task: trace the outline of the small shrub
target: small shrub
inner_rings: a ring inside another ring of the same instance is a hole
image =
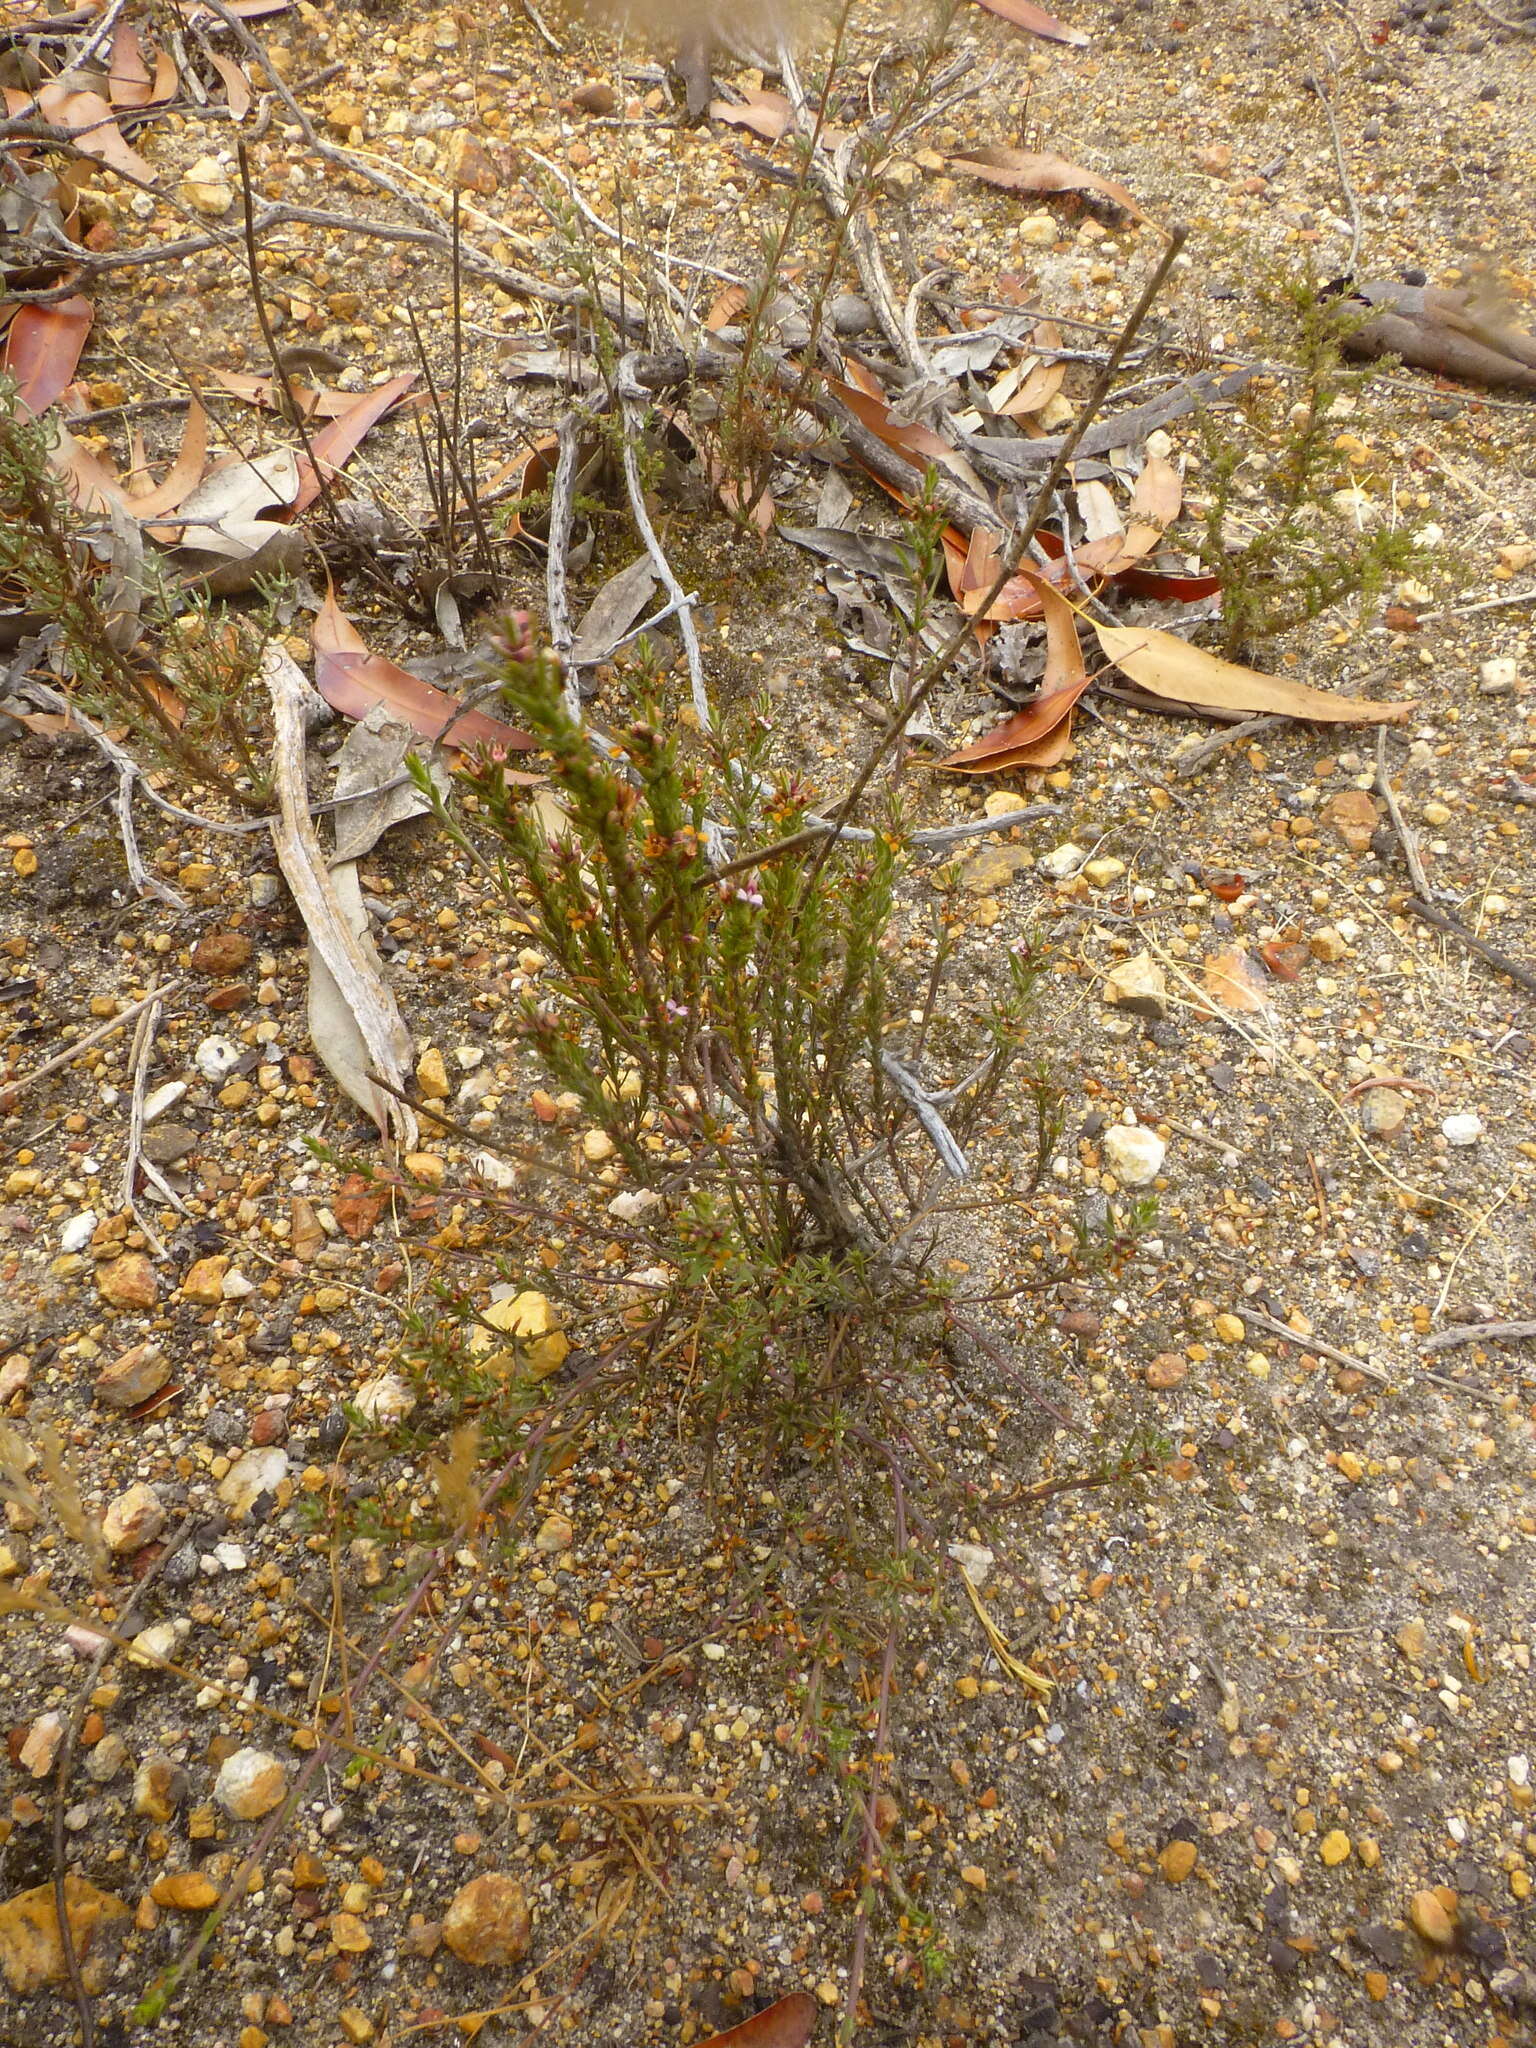
[[[127,725],[136,755],[151,757],[247,806],[264,802],[265,777],[253,750],[251,688],[266,635],[260,621],[225,611],[215,615],[205,602],[172,587],[152,547],[121,553],[107,520],[88,520],[68,501],[49,460],[51,424],[33,419],[17,404],[13,387],[0,379],[0,594],[37,617],[53,666],[84,713],[110,725]]]
[[[1222,645],[1229,658],[1242,655],[1340,606],[1353,604],[1362,621],[1393,579],[1428,567],[1430,556],[1410,531],[1391,524],[1358,530],[1329,504],[1344,465],[1335,444],[1352,403],[1370,382],[1378,367],[1347,368],[1341,346],[1355,317],[1335,300],[1319,296],[1315,275],[1311,272],[1269,280],[1263,296],[1290,319],[1297,377],[1278,380],[1273,396],[1250,390],[1238,403],[1246,434],[1227,416],[1204,414],[1200,423],[1206,496],[1197,553],[1222,584]]]
[[[468,806],[439,815],[480,861],[549,962],[521,1027],[555,1086],[577,1098],[589,1124],[606,1132],[630,1187],[654,1198],[632,1233],[646,1276],[629,1311],[660,1345],[681,1343],[683,1416],[701,1443],[717,1504],[748,1486],[787,1487],[800,1517],[836,1527],[866,1563],[889,1539],[891,1494],[930,1495],[929,1512],[942,1519],[945,1487],[917,1440],[904,1400],[942,1351],[946,1287],[931,1269],[942,1172],[885,1065],[914,992],[893,987],[893,935],[905,862],[894,814],[869,837],[827,846],[806,828],[811,794],[799,781],[767,774],[765,721],[746,720],[728,747],[684,730],[657,710],[628,724],[610,756],[566,712],[556,667],[520,644],[505,666],[507,711],[540,740],[563,811],[509,789],[497,763],[479,763],[459,779]],[[945,1113],[959,1140],[984,1111],[1020,1046],[1030,970],[1016,960],[1008,988],[979,1026],[991,1060],[967,1098]],[[806,837],[792,852],[730,871],[727,848]]]

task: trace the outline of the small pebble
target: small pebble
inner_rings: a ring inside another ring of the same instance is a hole
[[[1039,863],[1041,871],[1054,880],[1065,880],[1076,874],[1087,857],[1085,850],[1074,843],[1068,842],[1057,847],[1042,857]]]
[[[239,1063],[242,1056],[239,1049],[227,1038],[211,1036],[199,1043],[194,1054],[194,1062],[199,1072],[210,1083],[217,1084],[225,1080]]]
[[[1121,1187],[1136,1188],[1149,1185],[1161,1170],[1167,1151],[1167,1143],[1154,1132],[1142,1126],[1116,1125],[1106,1131],[1101,1142],[1105,1162]]]
[[[214,1797],[232,1818],[244,1821],[259,1819],[279,1804],[287,1792],[286,1775],[282,1761],[270,1752],[254,1748],[242,1748],[227,1757],[221,1765],[215,1785]]]
[[[1479,670],[1479,690],[1481,694],[1493,696],[1510,694],[1515,688],[1518,674],[1517,661],[1511,657],[1501,657],[1481,663]]]

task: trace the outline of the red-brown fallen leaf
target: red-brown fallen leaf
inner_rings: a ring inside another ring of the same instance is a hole
[[[1119,587],[1132,594],[1173,602],[1194,602],[1216,594],[1222,589],[1221,580],[1217,575],[1177,573],[1138,565],[1134,565],[1116,573],[1114,580]]]
[[[104,511],[114,503],[127,510],[128,499],[120,478],[109,464],[91,453],[66,428],[60,427],[48,451],[50,464],[60,476],[73,503],[82,511],[96,513]]]
[[[819,2010],[816,1999],[808,1993],[795,1992],[779,2000],[747,2020],[699,2044],[699,2048],[805,2048],[815,2030]]]
[[[37,95],[38,110],[46,121],[66,131],[78,150],[135,179],[150,183],[155,175],[149,164],[128,144],[118,130],[109,100],[97,92],[71,89],[57,82],[41,85]]]
[[[171,1383],[154,1393],[128,1411],[124,1419],[131,1422],[145,1420],[181,1396],[185,1389],[182,1383]]]
[[[749,94],[744,102],[736,103],[720,100],[711,101],[708,112],[711,119],[747,128],[771,142],[779,139],[791,124],[794,115],[791,103],[784,95],[768,90],[758,90]]]
[[[977,0],[977,4],[1002,19],[1041,38],[1080,48],[1091,40],[1086,33],[1062,23],[1031,0]]]
[[[349,1174],[343,1181],[332,1209],[338,1223],[351,1242],[361,1242],[369,1236],[386,1207],[387,1191],[380,1191],[375,1183],[360,1174]]]
[[[1072,607],[1036,572],[1021,569],[1020,575],[1035,584],[1047,628],[1047,664],[1040,692],[1032,702],[982,738],[934,765],[955,772],[991,774],[1018,767],[1056,765],[1069,742],[1071,712],[1090,680],[1084,664]]]
[[[160,485],[127,500],[127,509],[136,517],[142,520],[164,516],[177,508],[202,478],[207,456],[207,414],[195,396],[191,402],[178,454]]]
[[[1262,972],[1245,948],[1236,946],[1207,960],[1202,980],[1205,991],[1225,1008],[1238,1012],[1261,1012],[1269,1007]]]
[[[847,382],[828,375],[825,381],[828,388],[869,429],[921,471],[931,464],[944,468],[963,480],[978,496],[986,496],[985,488],[967,459],[931,429],[919,423],[903,422],[892,417],[880,381],[856,362],[846,364]]]
[[[1312,957],[1308,948],[1296,942],[1270,941],[1259,945],[1259,957],[1272,975],[1283,981],[1292,982],[1297,980],[1303,967],[1309,964]]]
[[[1041,583],[1061,591],[1074,586],[1072,571],[1060,550],[1059,537],[1044,531],[1038,537],[1054,558],[1047,564],[1034,564],[1012,577],[978,623],[1007,623],[1042,617]],[[946,528],[942,537],[952,594],[963,609],[976,613],[984,585],[967,588],[965,568],[970,553],[965,535],[954,527]],[[1083,577],[1098,576],[1102,563],[1119,545],[1118,535],[1106,545],[1101,543],[1078,549],[1074,560],[1078,571]]]
[[[1147,218],[1127,188],[1053,152],[1024,151],[1003,145],[986,145],[948,157],[951,169],[1017,193],[1044,194],[1057,191],[1105,196],[1138,220]]]
[[[547,433],[495,471],[485,482],[483,489],[485,496],[516,478],[517,486],[514,498],[526,498],[545,487],[554,475],[559,448],[558,435]],[[536,537],[527,534],[515,501],[508,509],[504,531],[509,539],[524,537],[534,541]]]
[[[266,410],[281,411],[286,410],[284,396],[275,378],[270,375],[229,371],[214,366],[198,372],[230,395]],[[315,390],[295,383],[294,396],[306,419],[314,417],[335,418],[347,411],[356,401],[354,394],[328,390]]]
[[[1383,723],[1405,719],[1415,707],[1411,701],[1382,702],[1347,698],[1300,683],[1263,674],[1225,660],[1156,628],[1117,626],[1093,622],[1105,656],[1143,689],[1174,701],[1251,713],[1274,713],[1308,721],[1331,723]]]
[[[351,622],[340,611],[331,589],[313,624],[312,639],[316,657],[316,687],[333,709],[358,720],[379,703],[426,739],[456,748],[485,747],[497,752],[530,749],[535,743],[529,735],[479,711],[460,711],[456,700],[379,654],[371,653]],[[517,777],[528,782],[539,778]]]
[[[150,105],[153,91],[152,75],[145,62],[137,30],[127,21],[119,20],[114,29],[111,48],[108,85],[109,98],[112,106],[132,109]]]
[[[406,371],[363,395],[310,439],[310,450],[330,477],[342,467],[369,430],[401,401],[416,381],[417,371]],[[321,495],[321,483],[307,454],[299,458],[299,491],[287,515],[294,519]]]
[[[18,400],[34,417],[46,411],[72,382],[95,312],[89,300],[77,295],[51,305],[23,305],[17,309],[7,329],[0,365],[16,383]]]
[[[232,119],[238,123],[250,109],[253,97],[251,85],[245,73],[233,59],[210,50],[208,54],[225,87],[226,101]]]
[[[746,308],[749,301],[749,295],[742,285],[731,283],[722,287],[711,306],[705,322],[707,332],[717,333],[724,327],[733,323]]]
[[[1421,631],[1421,622],[1418,612],[1410,607],[1395,603],[1385,606],[1383,614],[1383,623],[1390,631],[1402,633]]]

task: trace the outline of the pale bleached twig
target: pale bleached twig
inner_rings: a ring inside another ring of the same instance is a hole
[[[1514,1321],[1461,1325],[1427,1336],[1420,1347],[1423,1352],[1428,1353],[1483,1341],[1492,1342],[1526,1341],[1536,1336],[1536,1321]]]
[[[187,1208],[156,1165],[143,1154],[147,1074],[162,1013],[162,1004],[158,991],[152,991],[150,999],[138,1018],[131,1058],[132,1075],[129,1128],[123,1171],[123,1201],[143,1233],[153,1256],[160,1261],[167,1257],[166,1247],[141,1209],[136,1195],[139,1171],[173,1208],[184,1214]]]
[[[1384,800],[1417,896],[1425,902],[1434,902],[1436,893],[1431,886],[1424,868],[1416,837],[1405,818],[1392,786],[1385,755],[1385,728],[1378,725],[1376,737],[1376,789]]]
[[[1243,1319],[1268,1330],[1299,1348],[1326,1357],[1383,1385],[1393,1385],[1392,1376],[1378,1366],[1342,1350],[1313,1335],[1303,1337],[1285,1324],[1242,1303],[1237,1311]],[[1479,1388],[1467,1386],[1421,1367],[1416,1374],[1449,1392],[1476,1395],[1482,1393]]]
[[[66,1050],[54,1056],[32,1071],[0,1086],[0,1098],[8,1108],[22,1091],[72,1063],[83,1053],[135,1020],[150,1004],[163,1001],[181,989],[183,983],[179,979],[142,998],[71,1044]]]
[[[27,697],[73,722],[121,774],[127,772],[135,778],[139,790],[150,803],[167,815],[198,830],[231,835],[243,835],[268,829],[269,819],[226,821],[208,818],[175,804],[155,790],[142,768],[83,713],[69,697],[28,676],[20,684]]]
[[[187,899],[169,885],[148,873],[140,853],[132,813],[134,786],[141,785],[154,802],[172,810],[149,788],[139,765],[63,694],[28,678],[24,686],[29,697],[72,721],[104,756],[119,777],[114,803],[129,878],[140,894],[152,896],[174,910],[186,913],[191,907]],[[176,812],[179,817],[199,825],[207,822],[186,812]]]
[[[968,1180],[971,1174],[970,1162],[940,1115],[934,1099],[924,1088],[916,1076],[888,1051],[882,1050],[880,1060],[881,1068],[894,1083],[928,1137],[947,1172],[956,1180]]]
[[[632,376],[633,357],[625,357],[617,368],[616,389],[623,415],[623,468],[632,519],[661,582],[676,609],[687,660],[693,704],[701,729],[710,731],[713,723],[705,684],[701,648],[687,595],[672,568],[650,518],[639,470],[637,450],[644,426],[644,410],[652,394]]]
[[[574,482],[579,430],[574,413],[561,420],[558,430],[558,455],[551,486],[549,528],[546,556],[546,610],[552,652],[561,665],[566,710],[574,723],[582,723],[582,710],[577,677],[569,661],[574,639],[568,597],[567,566],[573,519]]]
[[[1176,751],[1170,762],[1177,780],[1190,780],[1203,771],[1215,757],[1232,744],[1255,739],[1292,722],[1286,718],[1276,715],[1265,715],[1247,719],[1218,731],[1209,737]]]
[[[309,813],[306,779],[304,709],[313,693],[303,673],[279,645],[267,648],[261,674],[271,696],[275,727],[273,776],[281,814],[271,827],[275,852],[311,939],[311,1014],[316,1000],[317,967],[329,975],[342,1010],[355,1027],[362,1058],[338,1060],[338,1046],[316,1045],[322,1058],[348,1094],[371,1113],[387,1143],[405,1152],[416,1147],[417,1123],[408,1105],[368,1083],[368,1066],[403,1089],[412,1037],[394,998],[339,901]]]
[[[1478,601],[1466,605],[1418,615],[1420,626],[1452,619],[1457,619],[1488,611],[1536,602],[1536,586],[1497,597]],[[1484,401],[1479,393],[1479,404]]]
[[[1339,129],[1327,89],[1317,74],[1309,73],[1302,82],[1315,96],[1323,108],[1330,129],[1339,179],[1350,217],[1352,234],[1349,254],[1345,266],[1346,276],[1354,272],[1358,262],[1362,237],[1362,222],[1359,203],[1351,183]]]

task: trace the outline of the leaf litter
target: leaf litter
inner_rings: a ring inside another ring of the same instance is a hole
[[[1062,549],[1050,566],[1021,571],[1011,598],[1007,595],[974,622],[979,630],[1027,617],[1026,601],[1044,624],[1046,672],[1037,700],[1018,715],[1020,720],[1034,719],[1034,726],[1016,726],[1010,738],[1016,750],[1011,757],[1003,728],[940,765],[976,768],[964,758],[993,743],[992,767],[1037,766],[1059,756],[1030,755],[1030,747],[1066,746],[1070,738],[1072,707],[1092,679],[1086,675],[1075,619],[1084,615],[1065,593],[1074,592],[1078,576],[1093,590],[1156,597],[1176,602],[1212,595],[1216,580],[1161,566],[1154,557],[1178,514],[1177,491],[1168,510],[1167,478],[1155,470],[1159,457],[1145,463],[1127,512],[1122,517],[1106,485],[1083,464],[1075,493],[1069,479],[1064,501],[1076,515],[1075,524],[1058,535],[1042,536],[1044,547]],[[1174,702],[1248,708],[1257,703],[1255,690],[1286,693],[1285,715],[1302,718],[1405,716],[1408,706],[1356,704],[1348,711],[1321,712],[1317,702],[1348,702],[1295,685],[1226,662],[1221,679],[1187,658],[1199,654],[1175,634],[1158,633],[1155,643],[1147,637],[1157,630],[1133,625],[1106,630],[1138,636],[1140,647],[1120,639],[1114,658],[1125,673],[1153,692]],[[387,674],[390,687],[402,691],[402,710],[408,729],[419,737],[441,736],[441,720],[429,733],[428,716],[436,718],[443,705],[414,696],[410,684],[431,688],[394,663],[377,670],[378,660],[338,611],[330,627],[336,639],[329,653],[331,685],[345,696],[349,682],[363,690]],[[1008,524],[1000,517],[995,529],[984,525],[946,535],[945,553],[959,604],[977,600],[996,567]],[[995,418],[1026,423],[1061,393],[1067,375],[1064,363],[1035,360],[1005,373],[992,390],[998,401],[989,408]],[[965,475],[910,432],[914,423],[899,417],[900,397],[889,403],[878,380],[872,378],[885,417],[875,429],[920,472],[929,460],[940,461],[957,476]],[[988,11],[1024,29],[1068,43],[1082,43],[1086,38],[1024,0],[982,0]],[[613,587],[629,572],[622,570],[601,589],[587,618],[592,648],[599,646],[623,611]],[[1256,969],[1252,957],[1236,947],[1221,966],[1208,961],[1207,970],[1237,989],[1249,986]],[[190,476],[189,492],[203,480],[198,465],[204,458],[185,441],[159,492],[180,491],[181,473]],[[767,2013],[722,2037],[746,2048],[787,2048],[788,2039],[762,2031]],[[1117,191],[1104,180],[1097,185],[1019,186],[1019,190],[1052,189],[1118,199]],[[1173,645],[1162,650],[1156,665],[1162,688],[1138,675],[1133,664],[1150,649],[1155,653],[1165,640]],[[325,406],[344,413],[353,401],[342,402],[342,394],[315,394],[314,414],[323,418]],[[388,702],[388,690],[382,690],[371,700],[376,706],[353,736],[380,724],[379,706]],[[969,373],[971,360],[990,366],[981,349],[961,360],[964,351],[955,350],[955,368]],[[1067,561],[1067,535],[1081,525],[1083,536]],[[850,365],[849,384],[868,400],[872,397]],[[81,450],[81,459],[71,471],[87,477],[90,458]],[[802,1999],[802,2009],[808,2006],[807,2029],[815,2023],[815,2001]],[[1104,653],[1111,653],[1098,620],[1093,620]],[[948,448],[943,434],[928,426],[917,430],[930,433]],[[521,471],[526,482],[538,473],[534,464]],[[310,476],[310,500],[317,494],[318,480]],[[320,634],[316,632],[317,666],[321,664]],[[128,504],[142,503],[142,497],[127,493]],[[236,96],[226,77],[232,112]],[[1094,177],[1067,163],[1066,171]],[[187,433],[191,437],[195,420],[189,413]],[[253,14],[260,9],[241,7],[236,12]],[[440,692],[451,714],[453,701]],[[1063,708],[1052,699],[1070,698]],[[876,561],[872,546],[865,561]],[[398,728],[389,743],[398,744]],[[974,468],[967,479],[976,482]],[[862,563],[860,573],[871,573]]]

